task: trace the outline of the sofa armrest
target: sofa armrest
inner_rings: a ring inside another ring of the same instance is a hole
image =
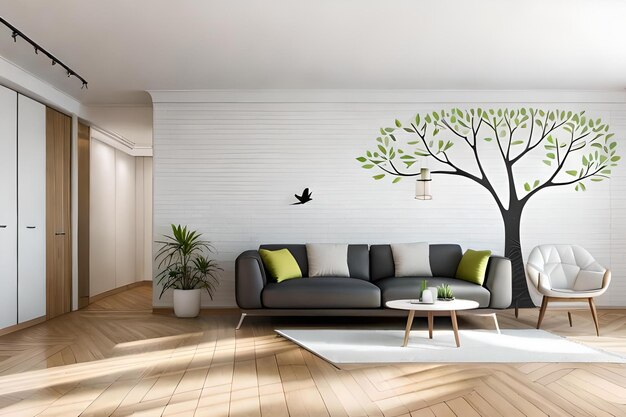
[[[509,258],[498,256],[491,256],[489,260],[487,271],[486,273],[485,286],[491,293],[490,303],[489,307],[502,309],[510,306],[512,302],[512,265]]]
[[[243,309],[255,309],[262,308],[261,295],[263,289],[267,281],[261,258],[257,250],[250,250],[244,252],[237,257],[235,265],[235,279],[236,301],[238,306]]]

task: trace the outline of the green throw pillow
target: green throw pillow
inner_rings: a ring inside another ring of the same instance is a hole
[[[281,282],[290,279],[302,277],[302,273],[296,260],[288,249],[283,249],[272,251],[264,249],[260,249],[259,252],[265,266],[273,279],[280,283]]]
[[[486,271],[488,262],[492,252],[488,250],[482,251],[477,251],[468,249],[464,254],[457,269],[456,278],[477,284],[482,285],[484,281]]]

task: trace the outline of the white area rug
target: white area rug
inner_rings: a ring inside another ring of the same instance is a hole
[[[537,362],[546,363],[577,363],[584,362],[607,363],[626,363],[626,358],[580,344],[542,330],[529,329],[515,330],[503,330],[501,335],[494,331],[480,330],[460,330],[461,348],[456,348],[453,332],[449,330],[435,330],[432,340],[428,339],[428,331],[412,330],[407,348],[401,347],[404,335],[403,330],[357,330],[335,329],[294,329],[292,330],[276,330],[277,333],[333,364],[385,363],[417,363],[421,362],[444,363],[494,363],[498,362],[515,363]]]

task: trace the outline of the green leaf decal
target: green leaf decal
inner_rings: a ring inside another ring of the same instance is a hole
[[[395,183],[399,182],[402,178],[403,177],[396,177],[396,178],[391,182],[395,184]]]
[[[381,174],[377,175],[373,176],[373,177],[375,180],[379,180],[385,177],[385,174]]]
[[[524,188],[527,192],[531,190],[530,184],[529,183],[525,183],[524,186]]]

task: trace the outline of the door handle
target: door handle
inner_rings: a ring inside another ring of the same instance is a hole
[[[34,229],[37,227],[35,226],[26,226],[27,229]]]
[[[1,230],[2,229],[7,228],[7,225],[0,225]]]
[[[56,232],[55,235],[58,236],[62,235],[63,237],[65,234],[65,232]]]

